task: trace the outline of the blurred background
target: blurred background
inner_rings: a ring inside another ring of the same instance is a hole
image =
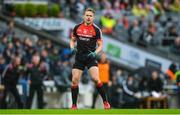
[[[101,29],[103,33],[103,52],[99,54],[99,65],[100,77],[105,86],[106,91],[112,108],[180,108],[180,20],[180,0],[1,0],[0,3],[0,105],[3,109],[3,99],[7,103],[6,108],[18,108],[16,98],[11,92],[7,92],[6,98],[4,99],[4,92],[6,88],[3,83],[3,79],[6,78],[5,69],[9,63],[13,63],[12,59],[17,56],[21,56],[21,63],[19,67],[24,71],[19,71],[19,74],[15,81],[18,80],[17,87],[24,108],[27,107],[30,85],[36,81],[36,79],[31,79],[26,73],[29,63],[32,63],[32,57],[35,53],[41,57],[41,63],[44,67],[46,72],[41,79],[43,91],[38,93],[35,92],[30,109],[40,108],[39,103],[39,95],[43,95],[43,102],[41,104],[42,108],[69,108],[71,105],[71,94],[70,90],[71,84],[71,71],[74,61],[74,57],[71,53],[69,46],[70,34],[75,25],[81,22],[83,13],[88,6],[96,9],[95,22]],[[81,79],[78,103],[78,108],[103,108],[102,101],[95,89],[95,86],[90,77],[87,70],[85,70]]]

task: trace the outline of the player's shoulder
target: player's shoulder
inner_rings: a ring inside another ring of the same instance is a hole
[[[80,25],[84,24],[82,22],[77,24],[74,26],[74,29],[77,29]]]
[[[94,23],[93,22],[93,26],[96,30],[101,31],[101,29]]]

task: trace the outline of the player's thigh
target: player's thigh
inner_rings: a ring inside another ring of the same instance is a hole
[[[97,66],[93,66],[89,68],[89,71],[90,75],[94,81],[99,82],[100,81],[99,76],[99,70]]]
[[[81,76],[82,76],[83,71],[80,69],[75,68],[73,69],[72,70],[72,81],[77,80],[75,81],[79,81]]]

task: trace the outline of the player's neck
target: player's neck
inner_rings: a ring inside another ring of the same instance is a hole
[[[90,26],[94,23],[85,23],[84,21],[84,25],[86,26]]]

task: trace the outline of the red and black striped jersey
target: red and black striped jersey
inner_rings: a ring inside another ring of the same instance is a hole
[[[93,52],[95,51],[97,43],[97,40],[102,40],[102,33],[100,29],[94,24],[90,25],[86,25],[83,23],[79,23],[81,24],[76,25],[73,30],[72,36],[75,37],[76,41],[77,39],[77,48],[78,52],[85,53],[89,53],[90,51]]]

